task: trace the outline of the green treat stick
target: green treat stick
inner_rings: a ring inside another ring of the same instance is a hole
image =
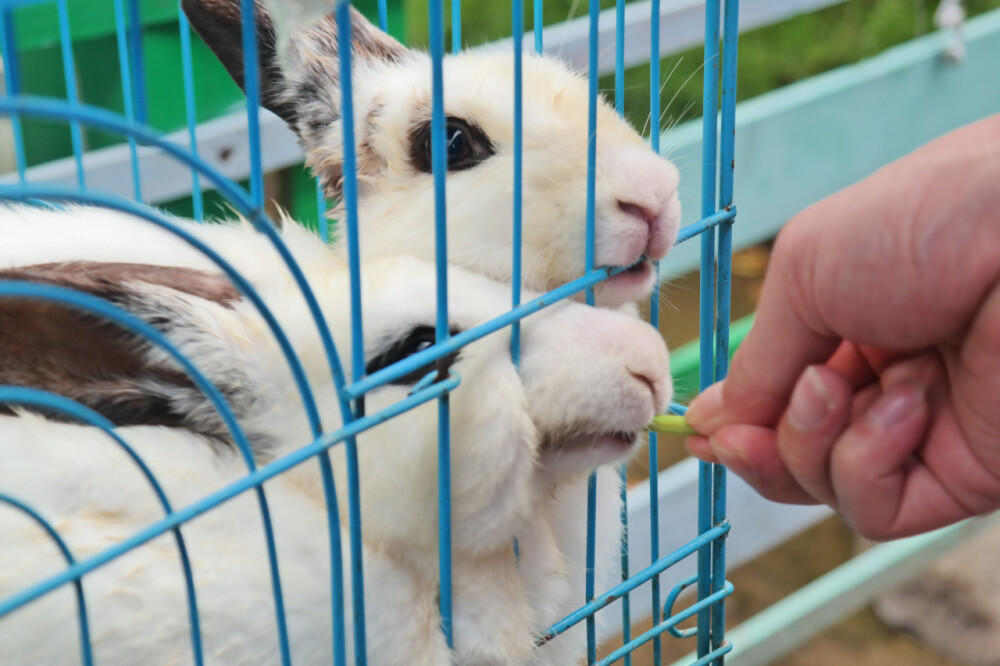
[[[683,416],[670,414],[662,414],[654,417],[653,421],[647,428],[651,431],[661,433],[665,433],[689,435],[698,434],[695,430],[688,425]]]

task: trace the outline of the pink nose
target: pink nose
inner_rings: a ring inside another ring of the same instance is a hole
[[[659,211],[634,203],[622,201],[618,201],[618,206],[621,211],[626,214],[637,218],[644,221],[650,227],[659,216]]]
[[[647,230],[647,240],[644,254],[653,259],[661,259],[669,248],[669,242],[666,237],[662,222],[664,211],[658,207],[653,207],[632,202],[618,200],[618,209],[627,215],[644,222]]]

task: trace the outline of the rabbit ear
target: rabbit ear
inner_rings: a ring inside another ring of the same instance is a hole
[[[184,428],[225,441],[229,435],[213,407],[182,369],[151,343],[119,326],[74,308],[41,300],[0,299],[0,384],[32,387],[66,395],[98,411],[117,425],[158,425]],[[246,390],[237,367],[225,375],[210,370],[224,364],[225,351],[217,330],[236,315],[229,306],[241,297],[226,278],[192,269],[117,263],[78,262],[65,264],[48,264],[0,270],[0,278],[68,287],[104,298],[159,329],[208,375],[238,413]]]
[[[261,103],[289,123],[310,148],[319,134],[340,117],[340,60],[338,52],[338,29],[334,14],[328,14],[306,27],[299,25],[284,25],[284,17],[272,14],[261,0],[255,1],[260,79]],[[191,24],[224,65],[238,85],[244,88],[241,0],[182,0],[181,5]],[[350,7],[353,61],[400,61],[408,51],[403,45],[371,24],[361,13]],[[286,53],[281,54],[278,36],[290,33]]]
[[[240,88],[245,90],[241,5],[240,0],[182,0],[181,5],[191,25],[213,52]],[[286,94],[286,83],[279,67],[275,31],[270,17],[259,0],[255,4],[261,105],[277,114],[294,127],[296,122],[295,104],[288,100]]]

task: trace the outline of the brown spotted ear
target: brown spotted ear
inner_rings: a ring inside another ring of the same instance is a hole
[[[0,298],[0,384],[31,387],[62,394],[94,409],[117,425],[157,425],[185,428],[227,442],[228,433],[214,408],[182,369],[149,342],[118,325],[72,307],[44,301]],[[190,269],[118,263],[79,262],[62,264],[48,264],[0,270],[0,278],[67,287],[95,295],[121,307],[160,330],[204,370],[203,358],[192,358],[191,349],[202,355],[220,347],[202,344],[201,340],[219,336],[204,324],[215,314],[226,313],[240,295],[225,277]],[[237,367],[230,373],[213,372],[226,380],[209,375],[237,413],[245,406]],[[212,357],[210,367],[217,368],[221,359]]]
[[[191,25],[213,52],[240,88],[245,90],[241,6],[240,0],[182,0],[181,5]],[[261,105],[280,116],[294,128],[297,121],[296,107],[293,102],[288,101],[287,86],[279,66],[274,26],[262,3],[257,1],[255,5]]]
[[[256,0],[255,7],[262,105],[279,115],[298,133],[307,152],[314,148],[324,131],[340,117],[340,60],[338,52],[338,28],[333,14],[325,15],[309,27],[296,30],[290,38],[286,54],[278,54],[277,33],[275,19],[261,0]],[[182,0],[181,6],[191,24],[240,86],[244,89],[241,0]],[[352,59],[398,62],[408,52],[403,45],[373,25],[352,6],[351,11]]]

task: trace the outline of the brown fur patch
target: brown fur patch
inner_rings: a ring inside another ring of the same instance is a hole
[[[163,425],[181,427],[190,426],[187,413],[179,412],[173,404],[170,396],[178,390],[197,392],[195,385],[179,368],[149,363],[149,343],[115,324],[69,306],[37,300],[0,298],[0,384],[29,387],[64,395],[93,408],[117,425]],[[121,263],[73,262],[0,270],[0,278],[26,281],[72,288],[102,297],[127,308],[132,299],[145,299],[143,295],[130,289],[129,285],[138,282],[170,288],[176,291],[224,305],[238,299],[240,295],[224,277],[191,269]],[[163,324],[179,324],[164,310]]]
[[[64,286],[95,294],[102,295],[110,290],[120,289],[123,283],[138,282],[167,287],[177,291],[222,304],[226,304],[240,298],[240,294],[226,277],[189,268],[113,262],[109,263],[78,261],[73,262],[41,264],[4,270],[0,270],[0,278],[27,281]]]
[[[194,383],[181,372],[164,368],[150,369],[144,363],[145,344],[116,326],[66,306],[38,301],[13,301],[0,299],[0,383],[43,390],[66,396],[93,408],[117,425],[161,425],[180,426],[184,416],[172,412],[165,400],[155,398],[140,387],[143,382],[195,390]]]

